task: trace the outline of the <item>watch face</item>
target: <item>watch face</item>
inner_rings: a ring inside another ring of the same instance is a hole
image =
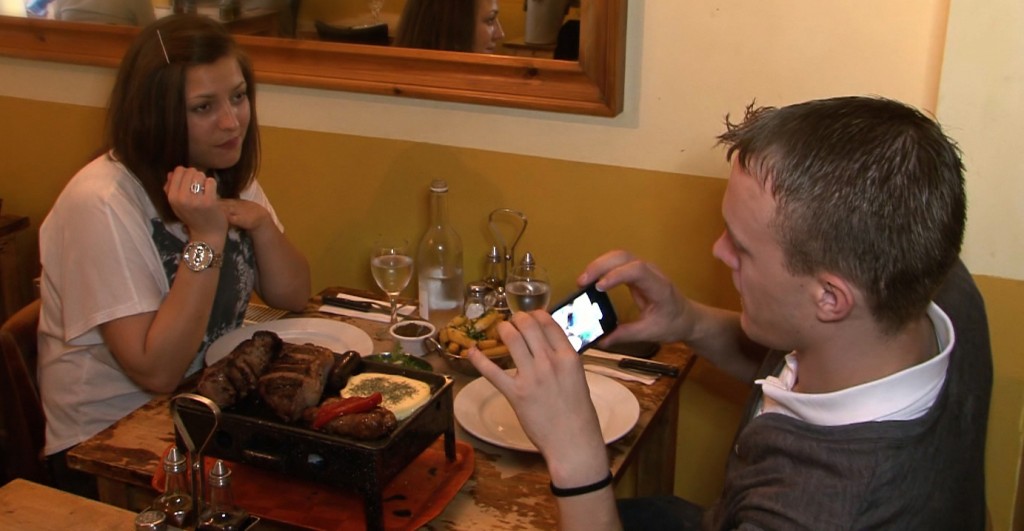
[[[185,249],[183,257],[188,268],[194,271],[201,271],[210,267],[214,259],[214,252],[210,246],[202,242],[190,242]]]

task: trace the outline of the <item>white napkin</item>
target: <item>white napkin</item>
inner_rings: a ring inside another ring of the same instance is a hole
[[[328,313],[381,322],[390,322],[390,314],[375,310],[366,312],[330,305],[322,305],[317,311]],[[407,317],[416,312],[418,306],[412,305],[400,306],[397,311],[399,315]],[[339,296],[347,299],[357,301],[366,301],[380,303],[384,302],[374,299],[361,297],[345,293]]]

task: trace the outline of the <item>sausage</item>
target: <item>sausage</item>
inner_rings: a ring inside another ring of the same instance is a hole
[[[328,379],[328,388],[335,394],[346,385],[349,377],[358,371],[362,363],[362,358],[358,352],[350,350],[335,356],[335,362],[330,372]]]

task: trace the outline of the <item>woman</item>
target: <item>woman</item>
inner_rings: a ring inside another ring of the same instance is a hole
[[[310,295],[310,273],[305,257],[284,237],[281,225],[255,176],[260,158],[252,66],[221,26],[199,16],[170,16],[144,28],[121,61],[107,115],[107,152],[88,164],[67,184],[40,229],[40,251],[42,263],[39,380],[47,423],[45,452],[60,483],[72,490],[64,463],[65,452],[151,399],[155,393],[172,393],[184,378],[202,369],[206,348],[221,335],[241,325],[253,288],[271,306],[301,311]]]
[[[400,21],[394,45],[404,47],[492,54],[496,52],[497,44],[505,37],[498,15],[498,0],[407,0]]]

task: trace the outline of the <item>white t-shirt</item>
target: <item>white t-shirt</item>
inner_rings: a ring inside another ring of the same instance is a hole
[[[42,267],[38,373],[40,391],[47,422],[45,452],[47,456],[82,442],[153,398],[128,378],[103,342],[98,326],[111,320],[157,310],[169,290],[168,277],[153,239],[154,223],[162,224],[162,229],[186,241],[181,223],[163,224],[138,180],[121,165],[104,154],[87,165],[70,180],[40,227],[40,255]],[[266,207],[277,226],[281,226],[262,188],[255,181],[239,197]],[[198,352],[189,373],[201,368],[203,352]]]
[[[831,393],[810,394],[791,391],[797,381],[798,363],[792,352],[785,357],[786,362],[779,375],[754,381],[762,387],[763,399],[758,414],[770,412],[784,414],[818,426],[836,426],[875,421],[910,420],[924,415],[936,401],[945,380],[950,356],[955,340],[954,329],[948,316],[936,304],[931,303],[928,309],[928,316],[932,322],[940,352],[929,360],[880,379]]]

